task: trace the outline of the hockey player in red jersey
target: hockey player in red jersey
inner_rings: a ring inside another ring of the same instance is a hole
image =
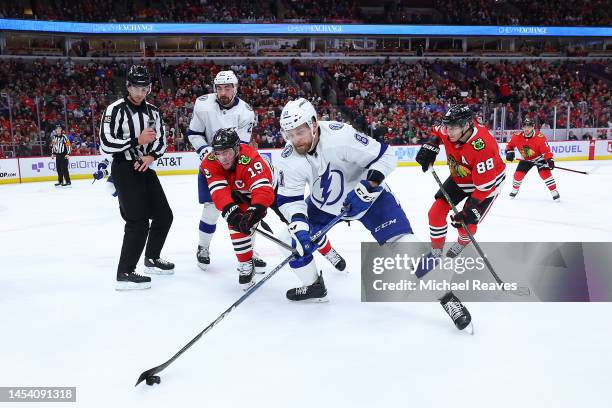
[[[447,252],[447,257],[456,257],[469,242],[468,235],[461,225],[462,220],[473,235],[476,231],[478,225],[485,217],[499,193],[501,186],[505,179],[505,165],[499,154],[499,148],[496,140],[485,127],[475,122],[471,110],[466,104],[452,105],[443,118],[442,125],[434,126],[432,136],[428,142],[423,145],[417,154],[416,161],[421,165],[424,172],[433,164],[440,149],[440,142],[444,144],[451,175],[442,185],[455,205],[468,198],[458,215],[451,215],[451,225],[458,229],[459,239]],[[447,217],[452,208],[439,190],[435,195],[435,200],[428,213],[433,256],[441,256],[447,233]]]
[[[513,188],[510,197],[513,198],[518,194],[522,181],[526,174],[533,166],[537,167],[539,175],[546,185],[551,193],[552,197],[555,202],[559,202],[560,198],[554,177],[552,175],[551,171],[555,166],[552,153],[545,135],[540,132],[535,130],[533,121],[528,118],[523,122],[523,131],[514,133],[506,148],[506,160],[512,162],[515,158],[515,153],[514,149],[517,148],[523,158],[519,163],[514,174],[513,183]]]
[[[254,278],[255,268],[253,262],[253,230],[264,217],[267,209],[274,203],[275,196],[272,184],[272,175],[269,167],[258,153],[256,149],[248,145],[240,143],[240,138],[234,129],[219,129],[214,135],[211,146],[213,151],[206,156],[202,162],[201,169],[206,178],[213,202],[227,222],[234,250],[238,260],[239,283],[245,290],[254,284]],[[246,204],[242,201],[236,202],[232,196],[232,191],[237,191],[249,198],[250,204]]]

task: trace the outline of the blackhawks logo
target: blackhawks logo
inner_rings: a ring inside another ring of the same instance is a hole
[[[524,157],[522,158],[528,159],[534,156],[535,156],[535,151],[532,149],[527,145],[525,145],[520,149],[521,155]]]
[[[214,153],[210,153],[207,155],[207,159],[210,161],[212,161],[216,160],[215,154]]]
[[[251,162],[251,158],[245,155],[241,155],[238,160],[238,163],[243,165],[247,165]]]
[[[481,139],[483,138],[478,138],[478,139],[472,142],[471,143],[472,147],[477,151],[479,151],[485,148],[485,142]]]
[[[448,163],[452,177],[456,177],[461,178],[468,176],[471,172],[468,168],[457,162],[455,158],[452,156],[448,156]]]

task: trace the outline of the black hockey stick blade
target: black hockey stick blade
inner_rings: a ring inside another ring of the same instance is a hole
[[[274,233],[270,226],[263,220],[261,220],[261,224],[262,228],[271,234],[275,234]]]
[[[138,386],[141,382],[145,381],[148,377],[155,375],[163,370],[167,365],[167,363],[165,363],[161,365],[147,370],[142,373],[139,377],[135,385],[136,386]]]

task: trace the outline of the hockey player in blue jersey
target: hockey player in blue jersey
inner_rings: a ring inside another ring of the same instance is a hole
[[[117,193],[112,179],[112,175],[109,170],[110,162],[108,158],[105,158],[102,162],[98,163],[97,170],[95,173],[93,173],[94,182],[103,178],[107,177],[105,185],[110,194],[114,197],[117,197]]]
[[[388,145],[379,142],[357,131],[350,124],[328,121],[318,121],[316,111],[309,101],[302,98],[287,103],[281,114],[280,125],[287,144],[277,164],[279,172],[279,182],[277,204],[284,217],[289,220],[288,233],[300,257],[290,262],[290,266],[305,286],[287,290],[287,299],[294,301],[325,301],[327,296],[325,284],[312,255],[318,245],[311,245],[310,237],[346,208],[344,219],[360,221],[380,245],[398,242],[420,242],[413,234],[408,218],[384,180],[395,169],[397,160]],[[470,313],[450,291],[441,300],[441,305],[461,330],[471,323]],[[310,196],[304,196],[306,186],[310,187]]]

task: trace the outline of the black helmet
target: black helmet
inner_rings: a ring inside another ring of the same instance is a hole
[[[225,150],[225,149],[234,148],[238,147],[240,143],[240,139],[235,129],[231,128],[223,128],[216,131],[213,137],[211,145],[214,151]]]
[[[127,85],[142,86],[148,86],[152,83],[150,74],[148,70],[145,66],[139,65],[132,65],[129,70],[127,77]]]
[[[463,126],[465,123],[471,123],[473,118],[473,114],[471,110],[468,105],[464,104],[457,104],[451,106],[442,119],[442,123],[445,125],[459,125]]]
[[[530,118],[525,118],[523,122],[523,127],[526,126],[534,126],[534,121]]]

